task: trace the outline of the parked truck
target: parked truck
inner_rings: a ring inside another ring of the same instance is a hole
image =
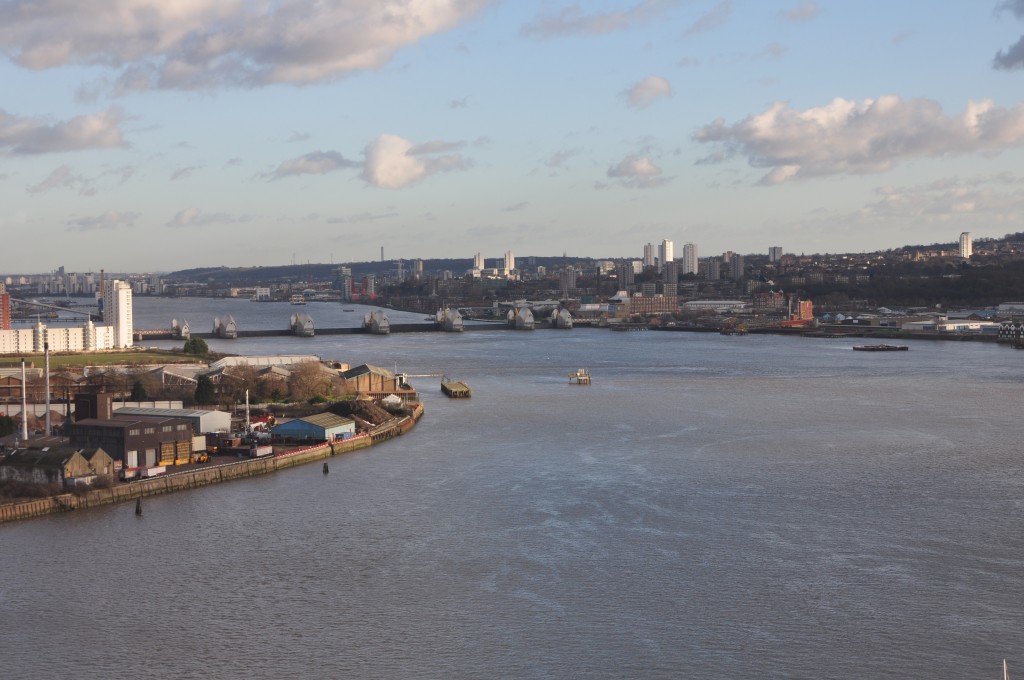
[[[259,458],[273,455],[273,446],[269,445],[260,445],[254,444],[250,446],[249,453],[249,457],[254,458]]]

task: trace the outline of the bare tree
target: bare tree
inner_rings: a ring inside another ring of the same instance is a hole
[[[292,399],[298,401],[307,401],[319,397],[326,397],[331,396],[333,390],[332,373],[320,363],[315,361],[307,361],[293,366],[288,382],[289,390]]]

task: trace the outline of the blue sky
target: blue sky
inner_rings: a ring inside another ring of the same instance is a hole
[[[989,237],[1024,230],[1024,1],[654,0],[579,2],[516,0],[339,0],[314,3],[289,0],[108,0],[99,6],[50,0],[6,0],[0,7],[0,272],[44,272],[61,265],[72,271],[164,271],[190,267],[357,261],[398,258],[551,255],[639,258],[646,242],[695,242],[702,257],[727,251],[764,252],[774,244],[796,253],[860,251],[954,240],[962,230]]]

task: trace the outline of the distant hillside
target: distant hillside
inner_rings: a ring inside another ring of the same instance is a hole
[[[167,283],[193,282],[227,286],[247,286],[281,284],[296,284],[329,281],[334,280],[339,267],[344,266],[351,268],[353,276],[359,278],[371,274],[381,275],[394,272],[397,268],[397,260],[327,264],[320,263],[256,267],[209,267],[188,269],[172,272],[163,277]],[[424,259],[424,272],[452,271],[456,276],[460,276],[472,266],[472,258]],[[562,257],[517,257],[517,266],[543,266],[551,268],[567,263],[592,262],[592,258]],[[403,260],[403,266],[407,272],[411,267],[412,260]],[[488,258],[485,262],[492,267],[498,258]]]

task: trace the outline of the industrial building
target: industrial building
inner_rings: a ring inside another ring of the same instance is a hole
[[[65,434],[74,446],[103,448],[114,460],[129,468],[179,464],[188,462],[192,452],[193,438],[193,429],[191,420],[178,417],[142,417],[136,416],[114,417],[110,393],[75,394],[75,422],[65,424]]]
[[[341,376],[345,381],[345,392],[363,394],[375,399],[381,399],[392,394],[399,396],[404,401],[417,399],[417,393],[405,381],[402,375],[368,364],[363,364],[342,372]]]
[[[228,412],[213,410],[158,408],[131,407],[124,407],[114,410],[113,417],[118,419],[157,418],[173,418],[187,420],[196,434],[221,433],[231,432],[231,416]]]
[[[119,461],[128,468],[187,463],[192,453],[193,434],[191,425],[187,420],[176,418],[130,419],[115,418],[110,420],[92,419],[87,418],[65,425],[66,434],[74,446],[103,448],[115,461]]]
[[[271,433],[274,438],[289,442],[308,442],[337,441],[350,438],[355,435],[355,421],[332,413],[321,413],[292,420],[276,425],[271,429]]]
[[[101,448],[46,447],[41,449],[23,448],[16,449],[0,457],[0,481],[15,481],[34,484],[57,484],[64,487],[86,484],[90,485],[99,477],[111,478],[114,473],[114,463],[111,457]]]

